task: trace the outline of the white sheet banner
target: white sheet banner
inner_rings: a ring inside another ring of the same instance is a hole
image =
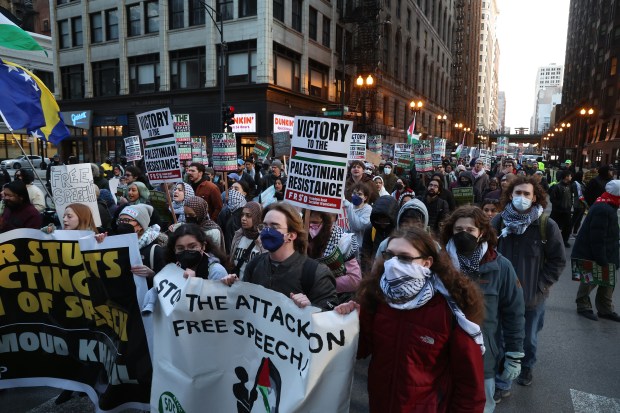
[[[223,412],[348,412],[359,330],[358,315],[354,313],[342,316],[332,311],[320,312],[314,307],[300,309],[286,296],[257,285],[241,282],[229,287],[220,282],[195,278],[184,280],[180,268],[170,264],[155,277],[155,285],[158,291],[158,302],[154,315],[154,369],[151,393],[151,412],[199,412],[204,411]]]

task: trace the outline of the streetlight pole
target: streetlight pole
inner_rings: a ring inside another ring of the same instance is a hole
[[[412,122],[414,126],[413,130],[413,134],[415,134],[417,129],[417,115],[422,109],[424,105],[423,101],[421,100],[417,101],[413,100],[410,103],[410,108],[413,113],[413,118]]]
[[[585,109],[587,108],[582,108],[579,113],[581,114],[580,121],[580,133],[583,133],[583,135],[580,135],[578,147],[585,148],[587,144],[587,131],[588,127],[589,119],[594,113],[594,108]],[[583,167],[583,152],[580,155],[579,166],[581,170]],[[588,122],[585,122],[585,129],[584,126],[584,116]],[[583,138],[580,137],[583,136]]]
[[[373,86],[374,82],[374,78],[369,74],[365,79],[361,74],[357,76],[356,85],[360,88],[360,92],[362,97],[362,123],[364,128],[364,132],[367,132],[366,117],[366,98],[367,98],[366,94],[367,90]]]
[[[443,116],[438,114],[437,119],[440,125],[440,138],[444,139],[443,138],[443,129],[445,124],[447,120],[447,115],[444,114]]]

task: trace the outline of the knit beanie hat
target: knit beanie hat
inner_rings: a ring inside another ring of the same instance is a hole
[[[620,196],[620,180],[611,180],[606,184],[605,188],[605,192],[609,193],[611,195],[616,196]]]
[[[153,212],[153,208],[151,205],[143,204],[138,204],[125,207],[122,211],[120,215],[127,215],[131,217],[136,220],[141,227],[145,230],[149,227],[149,223]]]

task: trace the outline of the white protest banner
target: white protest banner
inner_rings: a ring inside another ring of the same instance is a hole
[[[416,170],[419,172],[433,171],[431,150],[431,145],[430,141],[421,141],[420,143],[414,144],[415,162]]]
[[[291,136],[289,132],[279,132],[273,133],[274,153],[274,157],[288,156],[290,155],[291,145]]]
[[[131,161],[138,160],[142,158],[142,154],[140,144],[140,136],[134,135],[136,136],[131,136],[124,138],[125,148],[126,157],[127,161]]]
[[[177,182],[182,179],[182,174],[178,151],[176,143],[170,110],[167,108],[137,114],[138,123],[140,128],[140,132],[144,146],[144,155],[145,165],[148,177],[151,184],[158,184],[172,181]]]
[[[151,390],[151,411],[173,412],[204,412],[207,405],[210,412],[237,412],[237,406],[244,406],[244,412],[348,412],[359,329],[358,315],[353,313],[343,317],[332,311],[320,312],[314,307],[300,309],[286,296],[257,285],[237,281],[230,288],[219,281],[205,280],[198,278],[183,279],[181,270],[170,264],[154,277],[159,299],[153,316],[154,332],[153,382]]]
[[[350,161],[355,160],[360,160],[364,161],[366,156],[366,151],[367,133],[352,133],[352,138],[351,143],[348,160]]]
[[[256,133],[256,113],[252,113],[240,114],[235,113],[234,118],[234,124],[231,125],[231,131],[234,133]]]
[[[294,132],[291,143],[291,157],[288,170],[289,175],[284,199],[299,207],[325,212],[338,213],[341,209],[344,192],[348,155],[352,137],[352,122],[339,120],[309,117],[295,117],[295,123]]]
[[[91,163],[82,164],[64,165],[52,166],[50,176],[52,193],[57,213],[62,224],[62,218],[66,208],[69,204],[76,203],[84,204],[89,207],[92,213],[96,226],[101,226],[101,220],[99,212],[93,179]]]
[[[368,151],[369,151],[380,154],[382,153],[382,136],[380,135],[370,135],[372,136],[368,136],[367,141],[368,145]]]
[[[294,122],[294,117],[291,117],[282,115],[274,114],[273,123],[273,133],[284,132],[288,132],[290,136],[293,132]],[[290,151],[284,154],[288,156]],[[275,155],[278,156],[280,155]]]
[[[212,153],[213,167],[215,171],[235,171],[237,166],[237,161],[236,138],[234,133],[212,133]]]
[[[190,129],[190,118],[189,114],[173,114],[173,123],[175,138],[177,143],[189,143],[191,134]]]
[[[263,162],[270,152],[272,147],[273,146],[261,140],[257,140],[254,147],[253,151],[257,156],[257,160],[261,162]]]

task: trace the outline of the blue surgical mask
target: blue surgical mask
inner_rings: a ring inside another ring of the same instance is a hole
[[[533,201],[529,199],[522,196],[514,196],[512,200],[512,205],[513,203],[514,208],[521,212],[528,210],[531,206]]]
[[[280,232],[270,227],[266,227],[261,231],[260,236],[261,241],[263,246],[270,252],[274,252],[278,250],[282,246],[284,242],[284,235]]]
[[[355,194],[352,194],[351,199],[351,203],[355,206],[360,206],[363,201],[363,199],[359,196]]]

